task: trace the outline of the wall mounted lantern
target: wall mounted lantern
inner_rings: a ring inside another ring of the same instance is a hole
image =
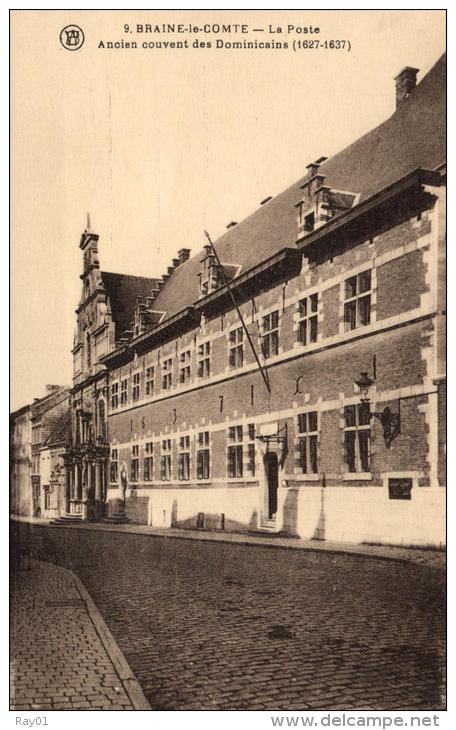
[[[361,395],[360,402],[369,409],[369,417],[375,417],[380,421],[383,427],[383,433],[386,447],[390,448],[392,442],[401,431],[400,412],[396,413],[392,412],[389,406],[386,406],[382,412],[374,412],[370,410],[370,403],[369,392],[371,387],[375,381],[370,378],[367,372],[362,372],[359,377],[355,382],[359,389]]]

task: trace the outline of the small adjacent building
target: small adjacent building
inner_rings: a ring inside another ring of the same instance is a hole
[[[24,516],[32,516],[31,464],[31,406],[27,405],[10,414],[10,512],[15,515]]]
[[[69,408],[69,390],[66,386],[52,385],[46,385],[46,396],[40,398],[36,398],[31,405],[31,484],[32,502],[31,517],[42,517],[41,449],[62,416]]]
[[[48,519],[59,517],[64,511],[65,485],[65,455],[69,447],[71,438],[71,413],[68,402],[68,407],[60,416],[51,432],[40,448],[40,506],[41,516]]]
[[[70,390],[66,387],[57,385],[46,385],[46,396],[39,398],[35,398],[32,403],[11,414],[10,419],[10,451],[11,473],[10,483],[11,495],[11,514],[35,517],[43,517],[42,467],[41,452],[44,445],[55,430],[58,424],[68,411]]]

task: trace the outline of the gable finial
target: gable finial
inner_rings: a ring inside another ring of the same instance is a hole
[[[91,229],[90,214],[91,213],[87,212],[87,223],[86,228],[87,232],[90,232]]]

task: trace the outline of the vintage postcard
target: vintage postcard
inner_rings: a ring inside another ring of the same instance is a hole
[[[55,711],[262,711],[266,724],[281,727],[291,711],[298,724],[342,725],[352,719],[413,716],[415,725],[437,726],[446,705],[446,327],[446,10],[12,10],[11,17],[11,333],[10,496],[11,536],[11,709],[20,722]]]

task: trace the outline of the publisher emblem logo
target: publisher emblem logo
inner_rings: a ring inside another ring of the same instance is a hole
[[[75,51],[81,48],[83,44],[85,39],[84,34],[82,30],[79,26],[71,24],[63,28],[60,34],[60,41],[62,45],[66,50]]]

